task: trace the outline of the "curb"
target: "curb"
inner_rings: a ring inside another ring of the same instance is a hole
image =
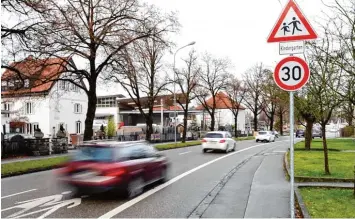
[[[202,144],[198,144],[194,145],[191,145],[179,147],[173,148],[159,149],[155,147],[157,149],[155,150],[162,151],[171,150],[183,148],[192,147],[201,145]]]
[[[298,186],[295,186],[294,190],[295,192],[296,203],[297,203],[296,209],[298,209],[301,214],[302,218],[311,218],[311,217],[304,202]]]

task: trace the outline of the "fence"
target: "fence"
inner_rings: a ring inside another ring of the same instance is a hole
[[[68,148],[67,142],[67,138],[52,138],[54,139],[46,138],[30,139],[26,139],[20,135],[16,135],[10,139],[2,139],[1,146],[1,157],[4,158],[14,156],[18,156],[23,155],[27,156],[50,155],[50,145],[53,153],[66,153]]]

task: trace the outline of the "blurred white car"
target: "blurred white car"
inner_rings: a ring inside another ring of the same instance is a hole
[[[275,135],[270,131],[261,131],[257,134],[256,138],[256,142],[260,142],[258,141],[265,142],[275,142]]]
[[[202,145],[203,151],[204,153],[208,151],[209,150],[221,150],[227,153],[230,151],[234,151],[236,146],[236,142],[232,137],[232,136],[229,132],[223,131],[215,131],[211,132],[208,132],[202,140]]]

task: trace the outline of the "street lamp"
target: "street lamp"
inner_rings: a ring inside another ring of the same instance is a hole
[[[173,72],[174,70],[174,129],[175,137],[174,135],[175,143],[176,145],[176,126],[177,128],[176,123],[176,85],[175,87],[176,83],[176,71],[175,67],[176,59],[176,55],[178,52],[179,51],[184,48],[190,46],[194,45],[197,42],[193,41],[186,45],[181,47],[175,52],[174,57]]]

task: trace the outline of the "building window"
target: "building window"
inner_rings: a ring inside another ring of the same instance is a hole
[[[1,86],[2,90],[1,88],[2,91],[6,91],[7,89],[8,84],[7,81],[1,81]]]
[[[74,112],[77,113],[82,113],[82,105],[77,103],[75,104],[74,105]]]
[[[29,79],[25,79],[24,82],[24,87],[27,88],[29,87]]]
[[[12,105],[14,104],[10,102],[7,102],[3,103],[3,108],[2,106],[3,110],[10,111],[12,110]],[[10,114],[4,114],[5,117],[9,118],[10,116]]]
[[[78,92],[79,91],[79,87],[74,84],[73,85],[72,83],[74,92]]]
[[[31,102],[26,102],[25,105],[25,114],[34,114],[34,110],[33,103]]]
[[[116,97],[100,97],[99,99],[98,97],[97,106],[98,107],[115,107],[116,105],[116,101],[117,103]]]
[[[59,87],[61,90],[65,90],[65,81],[59,81]]]
[[[76,133],[79,134],[81,133],[81,121],[77,121],[76,124]]]

